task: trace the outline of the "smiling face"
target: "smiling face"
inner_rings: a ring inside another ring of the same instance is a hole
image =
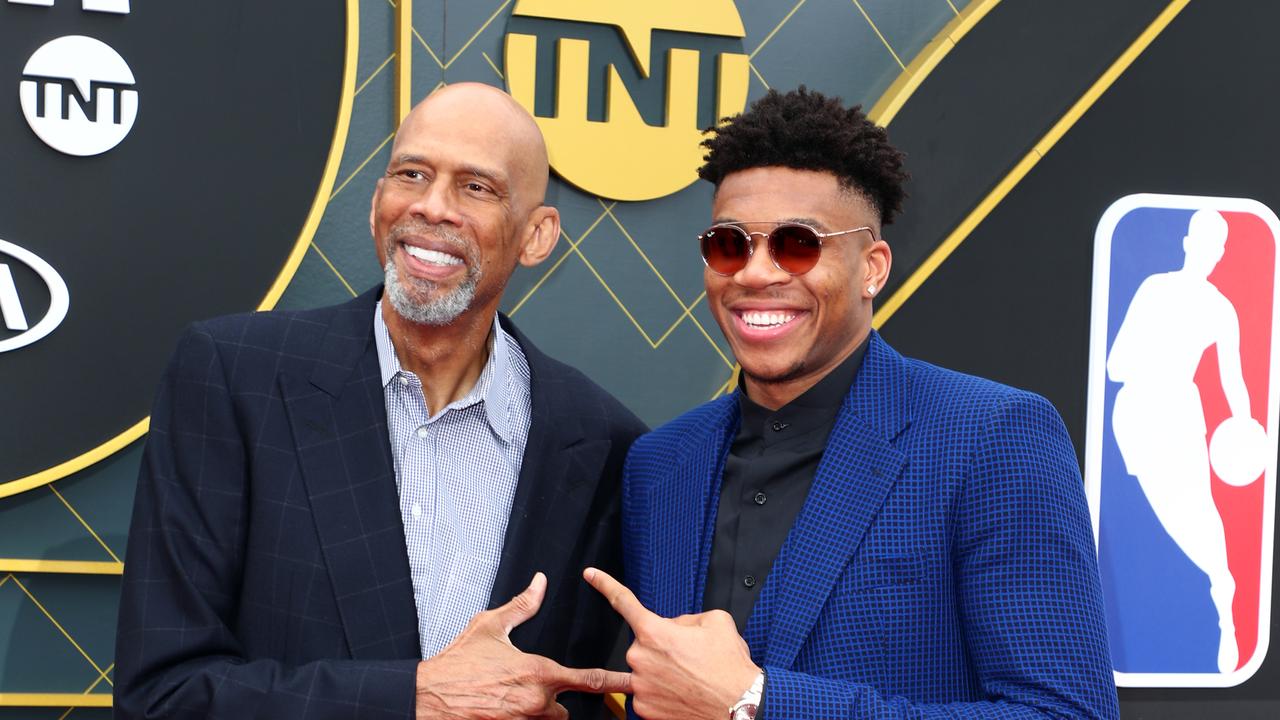
[[[546,185],[546,152],[535,124],[509,97],[492,87],[462,84],[439,91],[413,110],[399,129],[385,177],[379,180],[372,202],[370,222],[378,257],[386,273],[386,294],[396,311],[407,321],[431,325],[447,325],[469,310],[492,315],[516,263],[536,264],[550,252],[559,230],[556,211],[541,205]]]
[[[834,174],[777,167],[762,167],[731,173],[720,183],[713,206],[714,222],[739,224],[748,231],[772,231],[775,222],[800,222],[826,233],[870,225],[875,233],[862,232],[825,239],[818,263],[807,273],[793,276],[773,265],[763,238],[756,235],[757,246],[746,267],[730,276],[720,276],[707,269],[704,274],[709,305],[745,374],[748,397],[769,407],[778,408],[814,385],[852,353],[871,330],[871,286],[883,287],[892,260],[887,243],[879,239],[879,221],[869,202],[857,194],[841,188]]]

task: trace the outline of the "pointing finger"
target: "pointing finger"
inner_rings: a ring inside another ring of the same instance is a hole
[[[587,669],[570,668],[559,665],[553,661],[549,661],[546,669],[548,684],[555,688],[557,693],[567,691],[578,691],[598,694],[619,693],[628,694],[632,693],[631,674],[626,672],[618,672],[595,668]]]
[[[534,576],[529,586],[523,591],[508,602],[494,611],[502,626],[504,634],[509,634],[511,630],[533,617],[539,610],[545,595],[547,584],[546,576],[539,571]]]
[[[640,627],[652,621],[658,617],[642,605],[631,590],[605,572],[594,568],[587,568],[584,572],[584,579],[598,592],[606,598],[614,609],[639,636]]]

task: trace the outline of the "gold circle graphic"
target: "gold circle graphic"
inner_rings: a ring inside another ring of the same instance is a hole
[[[714,90],[698,86],[700,51],[680,48],[668,51],[665,84],[665,123],[651,126],[642,117],[615,66],[608,67],[606,120],[597,122],[587,118],[590,42],[582,39],[561,38],[556,41],[555,115],[535,118],[546,139],[551,166],[566,181],[590,193],[610,199],[632,201],[652,200],[682,190],[697,179],[696,171],[702,161],[702,133],[697,120],[699,95]],[[615,26],[622,35],[636,67],[643,78],[650,78],[653,31],[664,30],[737,38],[746,37],[742,21],[733,0],[652,0],[642,3],[582,3],[575,0],[518,0],[511,15]],[[533,115],[538,37],[509,31],[504,44],[505,76],[510,94]],[[735,116],[745,108],[750,73],[747,54],[723,53],[716,57],[715,117]]]

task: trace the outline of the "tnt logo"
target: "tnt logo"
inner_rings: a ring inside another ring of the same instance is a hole
[[[1273,211],[1252,200],[1143,194],[1121,198],[1104,213],[1096,232],[1085,475],[1096,535],[1117,684],[1124,686],[1234,686],[1248,679],[1261,665],[1269,643],[1277,438],[1278,322],[1277,247],[1280,225]]]
[[[748,57],[740,52],[745,31],[733,0],[653,0],[642,3],[625,0],[517,0],[505,45],[505,75],[511,95],[535,116],[547,142],[551,164],[563,178],[589,192],[619,200],[649,200],[673,193],[694,182],[702,154],[700,129],[722,117],[737,114],[745,107],[749,77]],[[608,62],[603,40],[582,37],[582,23],[613,28],[625,39],[629,62]],[[647,121],[632,95],[648,93],[655,83],[665,90],[661,120]],[[523,19],[573,21],[573,25],[555,24],[557,38],[534,32],[517,32],[516,28],[547,27]],[[597,95],[606,100],[602,118],[592,118],[590,102]],[[656,31],[670,47],[655,61]],[[547,109],[541,99],[551,88],[539,87],[554,83],[554,100]],[[686,34],[698,34],[700,50],[677,45],[691,41]],[[654,72],[659,64],[666,73]]]
[[[56,150],[73,156],[91,156],[106,152],[117,146],[131,131],[138,112],[138,92],[134,90],[135,78],[126,61],[111,47],[96,39],[79,35],[70,35],[52,40],[36,50],[25,66],[19,88],[20,103],[28,124],[39,138]],[[82,0],[83,11],[126,15],[130,12],[129,0]],[[54,0],[7,0],[11,4],[53,7]]]
[[[45,337],[61,324],[69,309],[69,294],[65,283],[57,271],[48,263],[33,253],[15,244],[0,240],[0,353],[27,346]],[[30,294],[48,296],[48,305],[39,318],[32,322],[31,303],[25,303],[15,278],[16,273],[34,275],[43,292]]]

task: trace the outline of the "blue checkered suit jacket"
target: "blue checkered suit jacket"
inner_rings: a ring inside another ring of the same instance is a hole
[[[1076,458],[1061,420],[1051,405],[1038,396],[901,357],[873,332],[863,364],[835,424],[808,497],[763,586],[744,633],[754,661],[766,670],[763,718],[787,718],[1118,718],[1092,534]],[[624,480],[624,565],[628,582],[644,605],[665,617],[700,612],[723,465],[740,421],[736,396],[705,404],[637,441],[629,455]]]
[[[341,306],[308,311],[238,315],[196,324],[187,332],[166,371],[154,407],[129,538],[118,631],[115,708],[116,718],[309,718],[412,718],[419,645],[416,611],[395,480],[372,322],[377,288]],[[541,612],[511,633],[516,646],[576,666],[605,665],[621,627],[610,606],[579,578],[583,566],[597,563],[620,564],[619,479],[627,448],[644,427],[631,413],[580,373],[543,355],[504,318],[504,326],[520,343],[531,370],[531,426],[490,606],[503,603],[525,587],[536,570],[546,571],[550,582]],[[565,697],[572,710],[604,712],[598,697]]]

